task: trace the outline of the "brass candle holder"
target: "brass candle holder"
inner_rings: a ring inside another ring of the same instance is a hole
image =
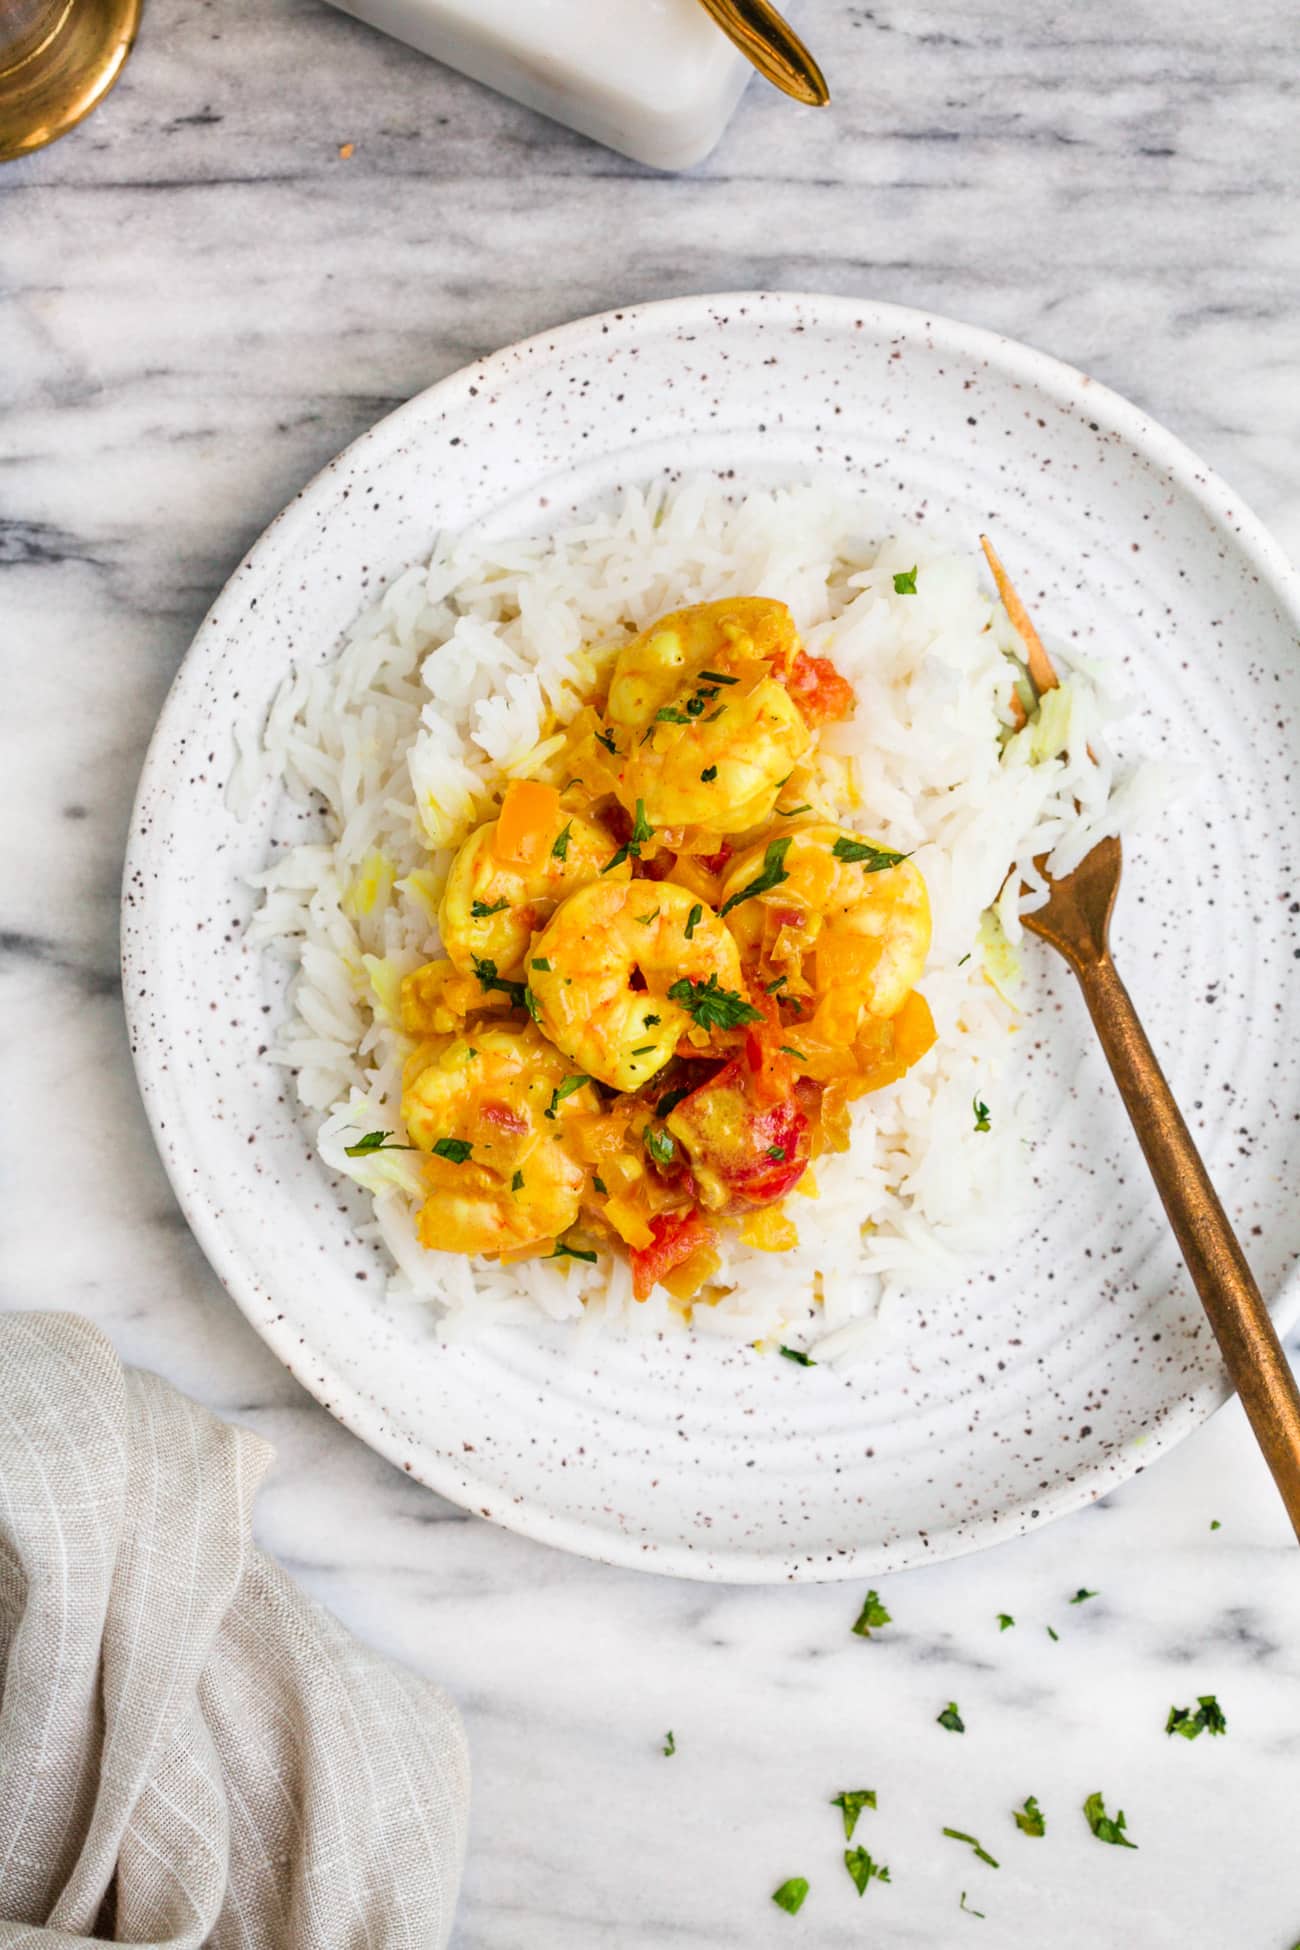
[[[141,0],[0,0],[0,162],[39,148],[65,134],[94,109],[116,82],[133,44],[139,24]]]

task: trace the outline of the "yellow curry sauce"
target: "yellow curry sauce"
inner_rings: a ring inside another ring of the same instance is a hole
[[[427,1248],[514,1257],[627,1253],[638,1299],[660,1283],[683,1302],[707,1287],[720,1266],[719,1227],[736,1226],[745,1242],[778,1251],[798,1238],[782,1203],[821,1152],[848,1147],[848,1101],[900,1077],[933,1043],[931,1013],[916,990],[931,940],[926,886],[912,862],[837,823],[833,764],[819,758],[818,728],[853,712],[853,691],[828,660],[807,655],[783,603],[739,597],[664,616],[619,651],[606,692],[578,713],[542,777],[509,782],[496,817],[469,835],[453,860],[437,918],[445,955],[405,978],[401,1027],[412,1040],[401,1107],[411,1143],[427,1154],[419,1235]]]

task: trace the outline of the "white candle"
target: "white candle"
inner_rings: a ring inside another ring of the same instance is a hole
[[[645,163],[666,170],[684,169],[699,161],[716,145],[752,70],[695,0],[333,0],[334,5],[511,97]]]

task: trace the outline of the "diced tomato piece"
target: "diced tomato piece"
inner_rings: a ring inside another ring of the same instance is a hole
[[[660,1214],[650,1221],[654,1239],[649,1247],[631,1250],[629,1256],[632,1268],[634,1299],[644,1301],[658,1282],[674,1268],[689,1258],[698,1249],[712,1243],[715,1237],[714,1231],[696,1211],[683,1214]]]
[[[693,1170],[701,1181],[707,1173],[725,1188],[730,1209],[745,1209],[775,1203],[797,1184],[810,1159],[809,1122],[789,1083],[778,1101],[756,1102],[755,1075],[747,1061],[736,1059],[673,1109],[667,1123],[690,1157]]]
[[[851,715],[856,703],[854,690],[829,658],[812,656],[801,649],[795,655],[785,673],[774,665],[774,674],[783,680],[792,698],[809,724],[814,726],[844,719]]]
[[[707,872],[718,876],[722,873],[734,854],[735,850],[731,843],[724,839],[721,846],[715,853],[697,856],[700,864]]]
[[[653,882],[663,881],[671,873],[676,862],[676,855],[664,849],[649,860],[637,860],[634,864],[634,873],[636,877]]]
[[[630,840],[634,824],[632,816],[619,802],[615,801],[602,810],[601,817],[603,823],[617,846],[622,846]]]
[[[489,1122],[501,1129],[520,1136],[529,1130],[528,1118],[501,1102],[485,1102],[481,1107],[481,1114],[485,1121]]]
[[[780,1046],[786,1032],[783,1028],[776,998],[760,987],[755,994],[754,1003],[762,1012],[765,1019],[762,1023],[748,1027],[745,1034],[744,1055],[748,1073],[748,1091],[754,1106],[761,1108],[780,1102],[789,1096],[797,1073],[791,1061]]]

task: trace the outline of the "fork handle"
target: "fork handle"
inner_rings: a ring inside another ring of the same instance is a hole
[[[1189,1271],[1217,1339],[1230,1376],[1300,1540],[1300,1393],[1262,1296],[1122,980],[1108,953],[1073,965],[1099,1037]]]

